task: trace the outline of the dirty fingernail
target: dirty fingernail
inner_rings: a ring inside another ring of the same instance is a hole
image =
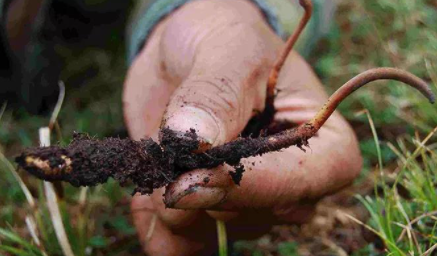
[[[211,114],[204,110],[194,107],[189,106],[185,106],[180,108],[174,112],[168,115],[164,125],[169,128],[175,131],[183,132],[184,133],[193,129],[195,130],[198,137],[202,138],[199,150],[203,151],[207,149],[212,145],[215,145],[221,141],[220,126],[218,122]]]
[[[207,188],[197,185],[186,188],[183,192],[176,195],[171,195],[166,193],[164,201],[167,207],[171,208],[184,209],[207,209],[218,205],[223,202],[226,198],[227,193],[224,189],[220,188]]]

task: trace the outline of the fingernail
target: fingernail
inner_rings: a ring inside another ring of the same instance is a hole
[[[172,193],[166,193],[164,199],[166,206],[170,208],[185,209],[206,209],[218,205],[223,202],[226,198],[227,193],[224,189],[220,188],[210,188],[202,187],[199,185],[194,185],[186,189],[182,192],[176,195],[169,195]]]
[[[209,113],[207,111],[194,107],[189,106],[185,106],[180,108],[176,111],[168,116],[167,120],[165,122],[165,126],[175,131],[179,131],[184,133],[193,128],[196,132],[197,136],[201,138],[201,142],[199,150],[206,150],[214,144],[220,143],[220,129],[218,121]]]

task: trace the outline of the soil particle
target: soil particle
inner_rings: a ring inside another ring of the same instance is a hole
[[[234,171],[229,171],[229,173],[233,181],[236,185],[240,185],[241,180],[245,171],[244,166],[241,164],[236,166]]]

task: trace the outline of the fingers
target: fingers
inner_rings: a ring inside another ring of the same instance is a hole
[[[133,216],[133,220],[137,230],[141,245],[149,255],[177,256],[192,255],[210,255],[216,246],[215,242],[216,240],[214,229],[214,222],[205,215],[199,217],[195,223],[191,225],[189,229],[185,228],[177,228],[173,227],[160,218],[156,206],[152,201],[151,197],[141,196],[135,196],[131,207]]]
[[[169,186],[165,195],[165,201],[171,207],[184,209],[199,208],[222,210],[236,210],[248,208],[265,209],[269,208],[284,219],[290,219],[295,216],[296,206],[313,205],[313,201],[324,195],[334,192],[351,183],[358,174],[361,168],[361,159],[356,138],[348,124],[337,114],[332,117],[314,138],[310,139],[310,148],[305,152],[296,147],[292,147],[284,150],[242,160],[246,170],[243,176],[240,186],[234,184],[229,175],[232,167],[225,165],[212,170],[198,170],[182,175],[177,181]],[[310,120],[327,98],[318,80],[306,63],[298,55],[293,55],[287,61],[279,79],[279,86],[281,90],[275,103],[278,112],[276,119],[286,120],[295,123],[300,123]]]
[[[171,70],[170,74],[176,74],[174,79],[183,81],[174,93],[165,114],[163,125],[176,131],[185,132],[192,128],[209,144],[218,145],[237,137],[253,114],[254,111],[262,109],[264,102],[265,84],[271,64],[276,55],[275,48],[275,42],[267,40],[265,34],[275,37],[266,24],[260,25],[262,17],[252,5],[244,1],[196,1],[179,10],[173,17],[163,35],[163,49],[167,71]],[[234,9],[227,6],[236,4],[247,6],[241,14]],[[253,18],[244,18],[245,15],[254,16]],[[215,12],[204,12],[210,9]]]

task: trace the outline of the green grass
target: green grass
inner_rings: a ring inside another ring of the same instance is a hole
[[[385,246],[381,246],[371,243],[355,251],[353,255],[422,255],[437,242],[437,214],[429,214],[437,210],[436,182],[437,162],[437,146],[435,136],[431,137],[423,147],[420,143],[437,125],[437,106],[428,104],[419,94],[396,82],[378,82],[359,91],[340,106],[341,113],[350,121],[357,132],[364,161],[364,169],[355,187],[375,176],[375,192],[357,197],[371,217],[364,224],[377,233]],[[405,0],[351,1],[341,0],[335,23],[327,38],[320,43],[317,50],[310,58],[310,62],[321,77],[328,91],[332,92],[351,77],[369,68],[380,66],[394,66],[408,70],[428,81],[433,88],[437,89],[437,7],[434,0]],[[124,131],[121,100],[122,85],[126,69],[124,63],[123,44],[104,50],[91,49],[80,54],[73,51],[64,53],[69,63],[62,75],[67,87],[66,100],[59,115],[59,120],[63,133],[63,143],[68,142],[73,131],[83,131],[99,137],[119,134]],[[80,189],[64,185],[64,196],[59,203],[68,237],[75,255],[139,255],[139,246],[130,218],[129,201],[131,188],[121,188],[112,181],[107,184],[88,190],[85,202]],[[3,161],[0,165],[0,187],[7,188],[0,196],[0,255],[42,255],[43,250],[49,255],[62,255],[45,202],[42,183],[34,178],[19,173],[35,198],[36,207],[31,208],[18,183]],[[3,115],[0,125],[0,142],[2,151],[10,159],[24,147],[37,144],[37,129],[48,124],[48,117],[31,116],[22,111],[8,111]],[[234,251],[241,255],[264,255],[268,253],[280,255],[301,255],[303,245],[289,239],[277,240],[264,237],[253,243],[240,242],[234,245]],[[30,235],[24,219],[29,215],[34,216],[42,246],[38,247]],[[371,129],[367,116],[359,113],[364,109],[368,110],[374,122]],[[400,238],[403,230],[410,230]]]

